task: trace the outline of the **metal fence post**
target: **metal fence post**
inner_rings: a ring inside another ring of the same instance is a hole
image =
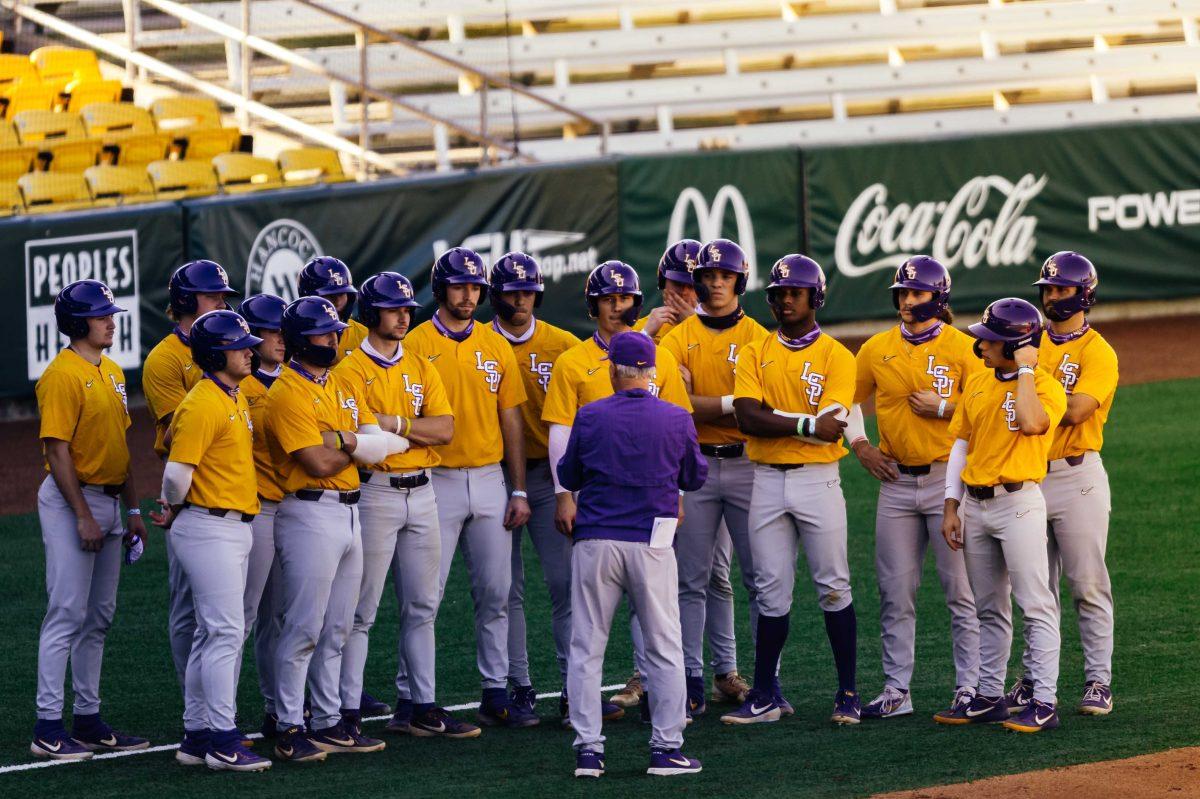
[[[359,92],[360,110],[359,144],[364,151],[369,149],[369,98],[366,91],[368,83],[367,32],[365,28],[360,26],[355,32],[355,44],[358,51],[359,65],[359,78],[360,88]],[[368,166],[365,159],[359,159],[358,170],[358,180],[365,180],[367,176]]]

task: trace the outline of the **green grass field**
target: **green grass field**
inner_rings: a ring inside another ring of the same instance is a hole
[[[648,730],[632,716],[608,726],[608,774],[598,783],[572,780],[571,734],[558,728],[556,700],[542,700],[543,725],[529,730],[490,731],[470,742],[391,737],[384,754],[334,757],[310,767],[280,764],[264,775],[229,775],[177,766],[168,752],[0,775],[0,794],[16,797],[87,792],[89,799],[120,796],[231,797],[270,793],[294,797],[593,795],[626,797],[706,794],[724,796],[852,796],[1119,757],[1200,743],[1191,709],[1198,645],[1195,606],[1200,570],[1200,429],[1191,419],[1200,380],[1122,387],[1108,429],[1105,455],[1115,497],[1108,552],[1117,605],[1114,715],[1095,720],[1070,713],[1082,689],[1081,657],[1073,610],[1065,610],[1060,696],[1065,710],[1061,730],[1038,736],[1009,735],[998,728],[943,728],[929,719],[954,690],[946,613],[930,557],[921,591],[914,698],[918,713],[910,717],[840,729],[827,722],[835,683],[831,657],[811,583],[799,579],[790,640],[784,654],[784,687],[798,714],[778,724],[734,729],[719,724],[715,705],[687,731],[686,750],[705,762],[701,775],[662,782],[645,776]],[[156,540],[145,561],[123,572],[117,618],[108,640],[103,690],[106,718],[119,727],[162,744],[177,740],[181,702],[169,657],[166,633],[166,566],[162,543]],[[29,762],[38,628],[44,608],[43,553],[34,515],[0,519],[6,551],[0,566],[10,630],[0,654],[0,766]],[[859,687],[869,700],[881,685],[877,590],[873,570],[874,486],[851,457],[842,467],[850,515],[851,566],[859,621]],[[470,602],[462,569],[456,569],[439,617],[439,698],[445,705],[478,701]],[[547,597],[528,546],[531,656],[539,690],[558,690],[550,638]],[[374,635],[366,685],[380,697],[391,697],[396,608],[388,590]],[[605,683],[623,682],[630,668],[627,624],[615,624]],[[251,662],[243,673],[242,714],[255,726],[261,712]],[[742,671],[753,668],[743,602],[738,602]]]

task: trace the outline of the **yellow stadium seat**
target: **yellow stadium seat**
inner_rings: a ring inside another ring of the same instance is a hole
[[[37,147],[13,145],[0,147],[0,181],[11,181],[28,172],[33,168],[38,152]]]
[[[278,168],[275,163],[269,159],[256,157],[245,153],[226,153],[213,157],[212,163],[216,170],[219,184],[226,193],[238,193],[261,190],[279,188],[283,185]]]
[[[4,118],[13,119],[18,114],[27,110],[51,110],[57,98],[57,92],[47,84],[25,80],[11,85],[5,89],[0,97],[0,103],[4,108]]]
[[[287,185],[294,186],[347,181],[354,179],[345,175],[338,152],[330,149],[317,147],[308,147],[286,150],[279,153],[278,162],[282,177]]]
[[[19,113],[14,124],[22,145],[35,145],[39,150],[39,157],[47,164],[46,169],[53,171],[81,172],[88,167],[96,164],[102,148],[102,141],[95,139],[90,139],[79,115],[63,112],[31,110]]]
[[[150,108],[158,131],[172,134],[180,158],[209,161],[214,155],[234,151],[240,142],[241,134],[236,127],[223,127],[219,108],[212,99],[200,97],[170,97],[157,100]]]
[[[91,206],[91,200],[86,183],[82,175],[40,172],[32,172],[20,177],[17,182],[27,211],[58,211]]]
[[[5,86],[19,80],[31,80],[38,83],[38,75],[35,67],[27,56],[14,54],[0,54],[0,86]]]
[[[14,182],[0,182],[0,216],[8,216],[19,213],[23,210],[23,203],[18,185]]]
[[[153,186],[157,199],[178,199],[195,196],[201,196],[216,193],[218,189],[217,179],[211,163],[195,161],[158,160],[147,165],[147,171]]]
[[[172,141],[170,134],[157,132],[152,118],[146,109],[131,104],[102,102],[88,105],[81,110],[83,122],[89,136],[101,139],[105,150],[111,153],[113,162],[118,165],[143,166],[155,160],[165,159]]]
[[[54,85],[60,90],[72,81],[84,79],[101,80],[102,76],[96,54],[93,50],[58,46],[46,46],[34,50],[29,56],[43,82]]]
[[[65,88],[60,103],[60,107],[69,112],[78,113],[87,106],[94,103],[116,103],[120,100],[123,87],[121,82],[117,80],[105,80],[84,79],[71,81]]]
[[[0,147],[17,146],[20,142],[12,122],[7,120],[0,120]]]
[[[143,167],[100,165],[91,167],[84,171],[84,178],[88,186],[93,201],[116,199],[125,202],[136,202],[154,200],[154,189],[149,176]]]

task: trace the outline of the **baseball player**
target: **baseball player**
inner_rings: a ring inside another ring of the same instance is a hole
[[[165,460],[168,447],[165,439],[175,408],[202,377],[201,371],[193,364],[188,337],[192,323],[199,315],[227,307],[227,296],[238,293],[231,288],[225,270],[215,262],[202,260],[184,263],[170,277],[168,317],[177,324],[148,354],[143,365],[142,386],[148,408],[156,425],[155,452]],[[169,616],[169,633],[172,657],[179,683],[182,689],[195,630],[192,596],[183,569],[175,562],[169,536],[166,541],[170,595]]]
[[[420,307],[409,279],[395,272],[383,272],[363,282],[357,312],[369,336],[334,369],[335,375],[371,411],[383,429],[403,435],[413,446],[378,463],[359,469],[362,497],[360,502],[364,569],[353,625],[343,651],[341,687],[343,725],[357,729],[361,723],[362,688],[369,633],[376,616],[389,567],[393,562],[400,619],[399,650],[407,665],[411,694],[400,699],[411,721],[405,731],[418,736],[477,737],[480,728],[454,719],[435,703],[435,623],[440,594],[441,543],[436,504],[428,470],[440,461],[432,447],[451,442],[455,421],[437,369],[425,359],[405,351],[402,342],[409,329],[413,309]]]
[[[948,431],[955,440],[948,461],[942,533],[953,550],[963,550],[980,626],[980,678],[975,698],[964,708],[954,708],[934,715],[941,724],[963,724],[1002,721],[1007,729],[1030,734],[1057,727],[1056,690],[1060,653],[1059,606],[1050,585],[1047,542],[1046,504],[1038,484],[1046,476],[1047,460],[1056,429],[1067,407],[1066,392],[1048,371],[1037,368],[1043,325],[1039,310],[1025,300],[1011,298],[994,301],[968,332],[977,339],[974,348],[988,370],[969,377]],[[1029,670],[1034,696],[1024,711],[1010,719],[1004,695],[1004,678],[1012,642],[1011,593],[1024,614]]]
[[[415,356],[427,359],[439,373],[448,395],[458,433],[452,442],[436,449],[442,463],[433,472],[442,544],[440,586],[443,593],[455,552],[461,549],[468,572],[475,609],[477,661],[482,680],[482,699],[478,712],[479,721],[490,726],[526,727],[538,724],[538,716],[513,704],[508,694],[508,616],[513,538],[511,531],[527,523],[530,513],[526,488],[526,461],[520,406],[527,398],[512,347],[488,325],[475,323],[474,315],[488,286],[482,257],[467,248],[452,248],[437,258],[430,279],[438,307],[433,317],[410,333],[405,343]],[[403,661],[397,683],[401,697],[406,693]]]
[[[55,356],[35,386],[47,475],[38,492],[38,511],[45,551],[48,604],[39,635],[37,678],[37,718],[30,750],[33,756],[55,760],[91,759],[93,752],[147,749],[148,740],[114,731],[101,718],[99,692],[103,645],[115,611],[123,537],[131,546],[129,560],[142,549],[146,535],[132,478],[126,432],[130,424],[124,373],[103,351],[112,345],[115,329],[114,315],[122,312],[107,285],[91,279],[68,284],[55,298],[54,311],[58,331],[71,342]],[[73,731],[69,736],[63,724],[64,682],[69,660],[75,697]],[[127,523],[122,520],[120,502],[125,502]]]
[[[951,550],[941,535],[946,463],[952,442],[947,429],[958,405],[965,380],[983,367],[972,351],[972,339],[950,325],[950,273],[938,260],[919,254],[900,264],[890,289],[901,323],[865,341],[856,356],[857,374],[854,403],[847,421],[846,440],[863,467],[880,481],[876,518],[876,565],[880,594],[880,617],[885,681],[882,693],[862,708],[865,718],[889,718],[914,712],[909,689],[914,667],[916,628],[916,599],[927,548],[932,548],[950,619],[957,688],[950,709],[966,706],[973,697],[979,676],[979,625],[962,554]],[[873,446],[867,437],[860,405],[874,394],[881,446]]]
[[[612,394],[611,382],[607,378],[605,357],[611,337],[632,330],[642,306],[642,294],[636,269],[619,261],[606,261],[592,270],[585,284],[585,299],[590,317],[596,320],[597,330],[590,338],[574,346],[561,355],[554,365],[541,419],[549,425],[548,444],[550,463],[556,465],[563,454],[577,410],[589,403]],[[675,359],[671,354],[658,352],[656,375],[649,386],[652,393],[691,412],[692,408]],[[640,702],[648,713],[639,675],[644,672],[644,646],[635,611],[631,609],[630,624],[634,650],[635,673],[621,692],[610,699],[615,705],[627,707]],[[570,535],[575,513],[575,504],[572,494],[557,483],[556,473],[552,470],[556,493],[556,527],[563,535]]]
[[[241,395],[247,402],[253,426],[253,453],[260,510],[251,523],[253,539],[247,570],[246,588],[243,599],[246,635],[253,629],[255,636],[255,657],[260,689],[265,705],[262,733],[265,738],[275,738],[277,731],[274,667],[275,648],[282,622],[277,595],[279,591],[278,567],[275,556],[274,529],[276,512],[283,495],[267,443],[266,424],[267,392],[282,372],[285,349],[280,329],[285,300],[275,295],[262,294],[249,297],[240,304],[237,311],[246,321],[253,335],[263,340],[255,349],[256,360],[251,373],[239,386]],[[240,673],[241,658],[237,664]]]
[[[557,470],[563,488],[581,492],[572,533],[572,641],[567,691],[577,699],[570,710],[575,731],[576,777],[600,777],[604,772],[602,723],[598,696],[605,650],[614,612],[624,592],[636,609],[645,637],[648,692],[653,708],[649,774],[667,776],[700,772],[702,763],[681,753],[686,716],[686,697],[676,584],[678,577],[672,545],[681,505],[680,492],[698,490],[704,484],[707,467],[699,452],[694,425],[685,411],[655,397],[650,390],[658,347],[646,336],[626,331],[608,340],[609,381],[614,393],[579,410]]]
[[[700,309],[672,329],[661,344],[684,369],[702,454],[706,458],[708,478],[703,488],[684,496],[684,515],[676,543],[679,578],[679,596],[689,707],[693,714],[703,713],[706,704],[703,677],[703,635],[706,625],[706,609],[712,606],[712,577],[717,568],[722,535],[736,547],[744,584],[748,592],[751,629],[757,628],[758,607],[747,522],[754,469],[745,455],[745,436],[739,432],[733,415],[734,369],[738,352],[746,345],[768,335],[765,329],[742,311],[739,300],[745,289],[749,266],[742,248],[728,239],[716,239],[699,248],[693,276]],[[713,695],[744,701],[747,688],[736,671],[736,647],[722,661],[718,660],[713,682]]]
[[[1050,587],[1058,601],[1060,573],[1065,575],[1076,608],[1085,664],[1085,688],[1078,712],[1087,715],[1107,715],[1112,709],[1113,598],[1105,557],[1111,498],[1107,475],[1100,456],[1104,427],[1114,398],[1118,380],[1117,355],[1104,338],[1088,324],[1087,315],[1096,298],[1098,275],[1091,261],[1077,252],[1060,252],[1046,259],[1038,281],[1042,306],[1049,323],[1044,340],[1038,350],[1039,365],[1062,383],[1067,394],[1067,409],[1055,433],[1047,475],[1040,486],[1047,505]],[[1032,681],[1023,676],[1006,696],[1011,714],[1025,710],[1033,694]],[[1030,670],[1030,653],[1027,648],[1024,660],[1027,675]]]
[[[325,759],[327,752],[374,752],[384,749],[384,742],[363,736],[359,730],[341,723],[340,683],[342,650],[353,621],[363,570],[359,513],[360,483],[356,464],[376,464],[407,448],[407,440],[379,428],[373,415],[330,368],[337,358],[338,333],[346,328],[331,302],[319,297],[302,297],[287,306],[281,320],[281,330],[290,360],[268,392],[267,421],[268,442],[284,495],[277,512],[274,532],[282,592],[283,623],[276,652],[276,704],[279,734],[275,750],[280,758],[301,762]],[[311,734],[304,733],[304,703],[306,677],[312,704]]]
[[[176,560],[185,575],[193,597],[196,631],[187,667],[184,694],[184,739],[176,753],[176,760],[186,765],[206,764],[210,769],[249,772],[270,769],[271,761],[246,749],[235,721],[238,667],[245,635],[244,598],[249,557],[253,541],[250,522],[259,509],[254,471],[252,422],[249,407],[237,386],[252,372],[253,348],[263,341],[252,334],[244,319],[232,311],[216,310],[197,317],[189,332],[192,361],[204,376],[189,392],[173,414],[170,431],[170,451],[164,471],[159,513],[151,514],[155,523],[167,530]]]
[[[367,328],[351,316],[357,299],[357,293],[349,268],[342,260],[330,256],[318,256],[309,260],[299,273],[297,285],[299,296],[318,296],[326,298],[334,305],[342,322],[348,327],[341,335],[338,346],[338,361],[352,353],[367,335]],[[391,709],[381,711],[386,714]]]
[[[697,304],[697,293],[694,287],[692,272],[696,268],[701,242],[691,239],[683,239],[668,247],[660,260],[657,273],[658,285],[663,301],[662,305],[652,310],[634,324],[634,330],[644,333],[660,344],[673,327],[681,323],[694,314]]]
[[[862,710],[855,683],[857,624],[849,579],[846,510],[837,463],[847,452],[840,439],[854,391],[854,358],[847,349],[820,330],[815,314],[825,301],[826,283],[822,268],[804,255],[786,255],[773,265],[767,291],[769,305],[780,326],[775,334],[743,345],[737,359],[734,406],[739,430],[747,435],[747,457],[756,464],[748,523],[759,611],[753,688],[741,707],[720,719],[729,725],[773,722],[793,711],[781,694],[777,672],[780,655],[787,637],[798,553],[802,546],[816,588],[835,662],[839,686],[831,720],[840,724],[858,724]]]

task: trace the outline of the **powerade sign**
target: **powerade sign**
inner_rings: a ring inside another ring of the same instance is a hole
[[[130,229],[96,234],[32,240],[25,242],[25,284],[27,371],[29,380],[36,381],[60,350],[69,344],[69,340],[57,332],[53,301],[62,288],[77,280],[93,279],[105,282],[113,292],[116,304],[128,311],[115,316],[116,328],[113,346],[106,354],[124,369],[135,369],[141,364],[138,249],[137,230]]]

